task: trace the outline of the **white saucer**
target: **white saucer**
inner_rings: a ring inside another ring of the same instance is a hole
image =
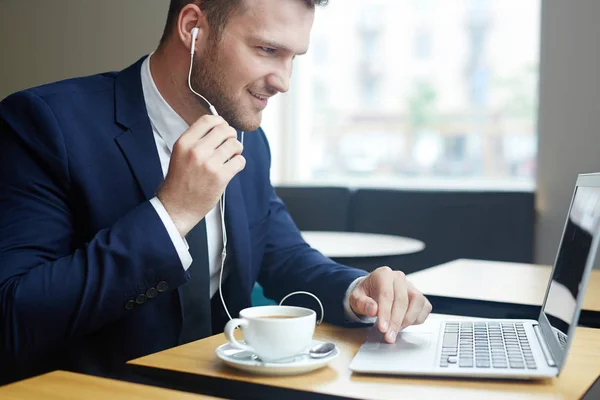
[[[332,353],[322,359],[311,358],[307,355],[302,355],[294,357],[290,362],[280,362],[270,363],[251,359],[249,352],[234,348],[229,342],[220,346],[215,350],[217,357],[224,361],[228,365],[235,368],[255,374],[264,375],[294,375],[309,372],[326,366],[340,354],[337,345]],[[311,347],[324,342],[313,340]]]

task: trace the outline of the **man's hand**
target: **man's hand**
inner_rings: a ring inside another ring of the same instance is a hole
[[[379,331],[385,334],[385,340],[389,343],[394,343],[398,332],[409,326],[423,323],[431,312],[432,305],[406,278],[405,274],[400,271],[394,271],[387,267],[380,267],[374,271],[357,284],[350,296],[350,305],[355,313],[371,317],[377,316],[377,323]]]
[[[243,146],[237,139],[237,132],[220,116],[205,115],[193,124],[175,143],[169,166],[169,170],[164,182],[157,195],[183,238],[216,204],[230,180],[245,167],[246,161],[241,154]]]

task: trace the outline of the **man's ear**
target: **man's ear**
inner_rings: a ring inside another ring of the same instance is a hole
[[[197,4],[188,4],[180,10],[176,26],[177,36],[181,42],[189,51],[196,50],[199,42],[204,40],[208,37],[209,31],[209,26],[205,14]]]

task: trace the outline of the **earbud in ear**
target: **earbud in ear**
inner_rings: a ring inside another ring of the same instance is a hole
[[[196,40],[199,30],[199,28],[198,27],[194,27],[191,32],[192,36],[192,41],[196,42],[194,41]]]
[[[193,57],[195,50],[195,41],[196,41],[199,30],[199,28],[198,27],[194,27],[191,32],[192,37],[191,48],[191,54]]]

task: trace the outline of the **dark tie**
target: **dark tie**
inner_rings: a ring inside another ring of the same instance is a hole
[[[180,345],[212,335],[211,322],[210,283],[206,225],[204,218],[187,234],[186,239],[189,246],[189,251],[193,261],[187,271],[191,277],[189,281],[180,287],[183,311],[183,324],[180,339]]]

